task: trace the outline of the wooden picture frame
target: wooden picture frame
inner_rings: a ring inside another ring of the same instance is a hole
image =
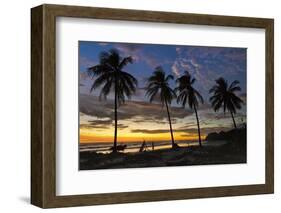
[[[172,200],[226,196],[261,194],[273,193],[274,189],[274,78],[274,23],[273,19],[256,18],[224,16],[161,12],[133,10],[101,8],[57,5],[42,5],[31,9],[31,113],[31,183],[31,203],[42,208],[108,204],[142,202]],[[56,62],[56,17],[88,18],[118,20],[185,24],[238,27],[257,28],[265,29],[266,39],[266,134],[265,140],[266,144],[265,154],[266,158],[265,179],[265,184],[251,185],[211,187],[205,188],[179,189],[152,191],[129,192],[79,195],[59,196],[56,195],[56,70],[55,66]]]

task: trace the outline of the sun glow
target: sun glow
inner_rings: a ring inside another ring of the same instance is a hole
[[[133,133],[129,131],[129,129],[125,130],[118,131],[118,136],[117,138],[118,142],[127,142],[125,143],[134,142],[139,142],[144,140],[147,141],[167,141],[171,140],[171,136],[170,132],[164,133],[151,134],[137,133]],[[99,130],[99,131],[88,129],[81,129],[80,127],[80,143],[106,142],[112,142],[114,138],[114,133],[113,129]],[[177,132],[176,132],[172,135],[174,135],[174,139],[177,141],[191,141],[198,140],[198,134],[191,133]],[[201,134],[201,139],[204,140],[206,136],[204,133],[202,136]]]

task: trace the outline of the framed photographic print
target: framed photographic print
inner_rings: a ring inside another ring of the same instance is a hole
[[[274,193],[274,102],[273,98],[274,86],[274,23],[272,19],[207,15],[117,9],[54,5],[42,5],[31,9],[31,30],[32,134],[31,149],[31,203],[42,208],[154,201]]]

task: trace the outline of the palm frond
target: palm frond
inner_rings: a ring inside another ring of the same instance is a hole
[[[165,82],[168,82],[170,80],[174,80],[174,76],[172,75],[168,75],[167,77],[166,75]]]
[[[127,58],[123,58],[123,59],[119,65],[118,69],[119,68],[121,71],[123,68],[124,67],[130,63],[133,63],[133,58],[131,57],[125,57]]]
[[[110,73],[105,73],[103,74],[96,78],[96,79],[92,85],[92,88],[91,86],[90,92],[92,92],[92,90],[97,88],[101,86],[103,84],[111,80],[112,79],[112,75],[111,77]]]
[[[229,87],[229,90],[236,86],[240,83],[238,80],[234,80],[236,81],[233,81]]]
[[[239,86],[234,86],[236,87],[229,88],[230,93],[231,92],[234,92],[241,91],[241,87]]]
[[[149,99],[150,102],[152,102],[157,94],[158,94],[159,88],[158,86],[154,87],[147,88],[146,94],[145,94]]]
[[[209,100],[210,100],[211,104],[215,111],[219,110],[222,106],[224,112],[227,110],[234,114],[236,113],[236,109],[241,109],[241,105],[243,102],[240,98],[235,95],[235,92],[240,91],[241,91],[241,87],[239,85],[239,81],[236,80],[231,83],[229,87],[228,88],[228,84],[226,80],[222,78],[220,78],[215,81],[217,83],[210,89],[209,93],[212,93],[212,95]]]
[[[189,107],[189,108],[193,109],[195,107],[197,108],[199,104],[199,101],[202,103],[204,102],[203,98],[199,92],[195,89],[194,90],[193,84],[195,83],[196,79],[191,77],[192,76],[188,73],[190,72],[185,71],[183,75],[176,80],[176,82],[178,85],[175,90],[175,92],[179,93],[179,95],[177,101],[177,102],[182,104],[183,107],[187,106],[186,105],[187,102]]]
[[[95,66],[90,67],[87,69],[87,73],[89,77],[93,79],[96,76],[98,76],[106,72],[110,71],[110,68],[108,66],[104,65],[97,65]]]
[[[166,76],[164,71],[162,67],[161,66],[157,66],[151,76],[147,79],[146,94],[146,95],[149,99],[150,102],[152,102],[156,96],[158,94],[159,94],[162,104],[167,103],[169,103],[170,104],[172,100],[176,97],[176,95],[173,89],[170,88],[169,84],[169,80],[173,80],[173,76],[171,75]]]
[[[111,82],[110,80],[106,82],[102,88],[100,92],[99,98],[100,100],[102,99],[106,100],[107,99],[107,95],[109,94],[113,83],[111,79]]]
[[[217,99],[217,101],[213,102],[212,101],[212,105],[213,107],[215,112],[219,110],[221,107],[223,103],[223,100],[221,99]]]
[[[202,96],[198,91],[194,89],[195,96],[198,98],[202,105],[204,102],[204,100]]]
[[[195,80],[197,79],[193,78],[190,83],[191,85],[195,83],[197,81]]]

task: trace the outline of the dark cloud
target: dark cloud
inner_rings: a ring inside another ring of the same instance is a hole
[[[131,56],[136,62],[140,60],[141,52],[141,48],[143,48],[139,45],[135,44],[129,44],[117,43],[113,45],[115,46],[114,47],[120,51],[120,52],[124,57]]]
[[[79,66],[87,68],[93,66],[97,63],[96,61],[90,58],[82,56],[80,56],[79,59]]]
[[[171,132],[170,131],[170,129],[156,129],[152,130],[148,129],[134,129],[130,131],[133,133],[139,133],[152,134],[167,133]],[[188,130],[185,129],[173,129],[173,132],[184,132]]]
[[[121,130],[124,129],[128,128],[128,125],[120,124],[119,125],[118,123],[117,128]]]
[[[170,131],[170,129],[152,129],[154,130],[146,129],[134,129],[130,131],[133,133],[139,133],[150,134],[154,134],[169,133]],[[184,133],[181,135],[183,136],[190,136],[190,134],[198,133],[198,129],[196,128],[180,128],[176,129],[173,129],[174,134],[176,132]],[[209,127],[207,128],[201,128],[201,133],[206,134],[213,132],[227,131],[231,128],[225,127]]]
[[[141,123],[155,121],[152,117],[152,119],[146,118],[147,119],[141,118],[137,118],[132,121],[136,123]],[[163,121],[159,120],[156,122],[159,124],[167,124],[167,120],[161,120]],[[174,123],[173,121],[172,123]]]
[[[188,70],[192,76],[197,79],[196,88],[204,95],[202,96],[208,97],[208,92],[210,88],[214,85],[214,82],[217,78],[222,77],[226,78],[230,83],[234,80],[242,80],[241,84],[242,90],[246,90],[245,86],[246,74],[246,56],[247,52],[245,48],[205,47],[194,47],[191,46],[187,47],[176,47],[177,57],[171,67],[172,71],[176,77],[180,75],[184,72],[182,71]]]
[[[120,51],[123,56],[130,56],[137,62],[142,61],[146,63],[149,66],[154,69],[156,67],[164,64],[171,63],[171,61],[160,61],[157,56],[151,53],[147,52],[144,53],[143,50],[143,45],[141,44],[130,44],[122,43],[118,43],[113,46]]]
[[[107,120],[103,120],[97,119],[99,120],[89,120],[87,124],[80,124],[80,128],[84,128],[91,129],[91,128],[98,129],[104,129],[109,128],[114,126],[114,124],[113,120],[109,119]],[[121,123],[118,123],[117,126],[117,128],[121,130],[122,129],[124,129],[128,127],[129,126]]]
[[[108,120],[89,120],[87,124],[80,124],[80,128],[85,128],[89,129],[93,128],[98,129],[103,129],[107,128],[112,125],[112,121],[113,122],[111,119],[106,119]]]
[[[153,104],[146,102],[131,101],[127,101],[125,104],[121,105],[118,109],[118,120],[131,120],[136,119],[140,124],[141,120],[143,121],[158,121],[162,122],[167,120],[167,115],[166,108],[159,104]],[[99,101],[98,97],[93,96],[84,94],[80,94],[79,107],[81,112],[88,115],[97,117],[100,119],[114,119],[114,105],[112,100],[103,101]],[[176,122],[176,119],[180,119],[192,114],[191,112],[185,109],[177,107],[170,107],[170,112],[173,122]]]
[[[79,100],[79,109],[81,113],[92,116],[95,116],[100,119],[111,119],[113,116],[113,106],[114,106],[112,102],[110,103],[107,101],[98,101],[100,100],[96,97],[91,95],[81,94],[80,93]]]
[[[221,110],[219,111],[218,112],[214,113],[210,111],[211,112],[206,112],[202,113],[202,115],[207,121],[208,119],[215,120],[228,119],[232,119],[232,118],[230,113],[226,111],[225,113]],[[235,114],[235,117],[246,117],[245,112],[241,111],[240,111]]]
[[[121,120],[122,121],[130,121],[138,123],[152,122],[156,122],[159,124],[166,124],[168,121],[166,108],[159,104],[146,102],[136,101],[128,101],[119,107],[118,108],[118,116],[119,124]],[[97,117],[103,124],[107,124],[111,123],[114,119],[114,105],[112,100],[100,101],[98,97],[84,94],[80,94],[80,98],[79,103],[80,112],[87,115]],[[230,113],[224,113],[221,111],[215,113],[208,104],[203,104],[198,112],[200,121],[201,124],[208,123],[218,120],[231,119]],[[184,128],[196,127],[195,118],[194,112],[189,109],[185,109],[181,107],[170,107],[171,120],[173,124],[177,123],[181,120],[188,117],[194,121],[190,122],[184,123]],[[244,119],[246,115],[246,109],[244,106],[243,109],[239,111],[235,115],[236,119],[243,117]]]
[[[200,128],[201,134],[208,134],[212,132],[217,132],[226,131],[231,129],[231,127],[206,127],[204,128]],[[196,128],[190,128],[185,131],[188,133],[193,133],[197,134],[198,133],[198,129]]]
[[[109,127],[106,125],[99,125],[85,124],[80,124],[80,128],[87,129],[94,129],[92,128],[99,129],[105,129]]]
[[[197,125],[197,123],[193,122],[185,122],[185,125],[181,128],[188,129],[192,127],[196,127]]]
[[[162,121],[167,119],[167,113],[166,108],[162,106],[162,104],[151,103],[147,102],[127,101],[125,104],[120,107],[119,106],[118,113],[120,118],[123,119],[131,119],[140,116],[144,119]],[[189,115],[191,113],[184,109],[177,107],[170,107],[170,113],[172,118],[174,119],[179,118],[183,118]]]
[[[104,125],[108,125],[112,124],[112,120],[91,120],[87,122],[91,123],[89,124],[95,126]]]
[[[120,43],[116,43],[118,44],[115,44],[115,46],[118,50],[129,53],[138,51],[142,49],[142,46],[138,44],[121,43]]]

